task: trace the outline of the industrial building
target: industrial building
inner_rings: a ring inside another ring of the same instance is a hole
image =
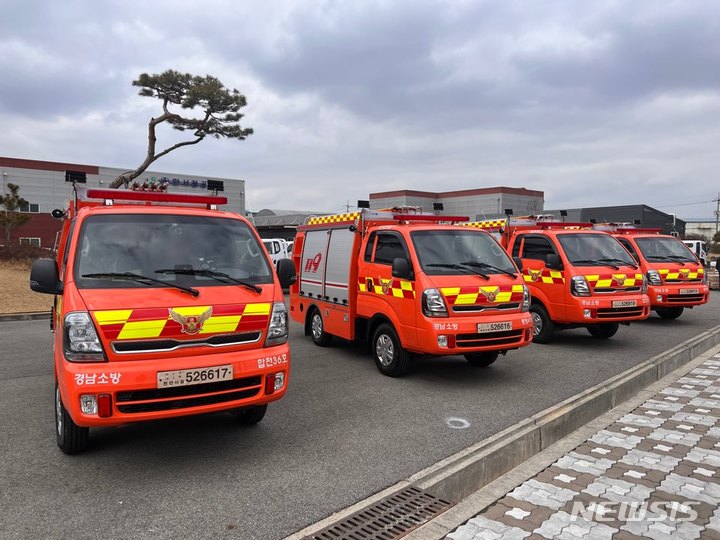
[[[7,193],[7,185],[11,183],[19,186],[19,195],[29,203],[22,211],[32,214],[32,218],[25,224],[12,231],[11,241],[31,244],[41,247],[53,248],[60,225],[59,221],[51,217],[51,211],[57,208],[64,209],[73,195],[73,179],[80,188],[107,187],[115,178],[131,169],[123,169],[93,165],[32,160],[4,157],[0,157],[0,173],[2,177],[2,194]],[[136,181],[143,182],[147,180],[164,181],[168,183],[168,191],[176,192],[204,194],[217,191],[228,198],[228,204],[224,209],[245,215],[245,180],[155,171],[147,170]]]
[[[672,214],[668,214],[647,205],[637,204],[631,205],[579,208],[559,210],[544,210],[543,214],[551,214],[570,222],[620,223],[628,223],[644,228],[661,228],[664,234],[672,234],[676,236],[684,237],[685,233],[686,222],[676,217]]]
[[[425,211],[432,211],[439,204],[443,206],[442,214],[451,215],[467,216],[472,220],[492,219],[498,217],[505,217],[505,209],[512,209],[516,215],[541,213],[544,207],[544,192],[524,188],[502,187],[493,187],[445,192],[430,192],[410,190],[401,190],[375,193],[371,193],[369,197],[371,209],[378,209],[405,206],[421,207]]]

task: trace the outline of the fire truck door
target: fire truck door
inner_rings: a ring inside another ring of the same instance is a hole
[[[518,256],[522,259],[523,267],[522,271],[525,282],[531,289],[531,293],[541,299],[553,319],[560,319],[566,316],[566,288],[564,282],[564,271],[556,268],[548,268],[546,264],[548,254],[560,256],[552,241],[544,235],[538,234],[526,234],[517,238],[513,247],[513,254]]]
[[[398,322],[396,329],[404,346],[414,346],[417,342],[416,320],[417,312],[415,297],[415,285],[413,280],[401,280],[392,276],[392,263],[395,258],[404,258],[412,264],[406,244],[401,234],[394,231],[375,231],[370,235],[358,269],[359,293],[358,314],[369,318],[380,313],[394,314],[391,318]]]

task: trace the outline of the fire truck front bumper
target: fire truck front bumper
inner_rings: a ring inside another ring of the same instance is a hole
[[[568,305],[567,319],[570,324],[593,324],[611,322],[627,322],[646,319],[649,315],[651,307],[648,294],[635,295],[615,295],[604,297],[597,295],[590,297],[578,297],[575,303]]]
[[[686,307],[701,305],[707,303],[709,299],[709,287],[705,284],[697,283],[691,284],[669,284],[661,286],[649,286],[648,293],[651,303],[652,309],[661,308]]]
[[[265,404],[282,398],[286,392],[290,363],[289,346],[285,344],[252,350],[172,358],[172,365],[157,359],[120,361],[100,363],[73,363],[65,361],[58,377],[63,403],[76,424],[85,427],[109,426],[129,423],[220,411]]]
[[[499,351],[519,348],[531,344],[533,335],[533,324],[531,315],[526,312],[503,315],[468,317],[432,318],[425,317],[423,322],[418,329],[418,342],[419,350],[415,351],[423,354],[440,355],[453,355],[487,351]]]

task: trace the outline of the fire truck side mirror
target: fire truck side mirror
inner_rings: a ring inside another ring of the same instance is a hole
[[[401,279],[413,279],[412,272],[412,268],[407,260],[403,258],[394,258],[392,266],[392,276]]]
[[[546,262],[546,268],[558,270],[562,269],[562,264],[560,259],[558,255],[553,253],[554,254],[548,254],[545,256]]]
[[[286,259],[280,259],[277,264],[277,273],[282,288],[287,288],[297,281],[297,277],[293,260],[285,258]]]
[[[52,259],[46,259],[43,258],[35,260],[31,268],[30,281],[30,288],[36,292],[50,294],[62,294],[62,284],[59,279],[58,269],[56,261]]]
[[[514,261],[518,269],[518,270],[522,271],[523,269],[523,265],[522,260],[521,258],[516,256],[517,257],[513,257],[513,261]]]

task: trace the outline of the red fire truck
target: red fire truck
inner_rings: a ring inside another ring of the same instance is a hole
[[[453,224],[468,218],[427,214],[416,208],[397,208],[386,211],[365,211],[310,219],[298,229],[293,251],[293,259],[300,279],[290,289],[290,312],[293,319],[302,324],[317,346],[327,346],[334,336],[348,340],[369,339],[377,368],[386,376],[400,376],[409,369],[411,355],[462,355],[474,366],[487,366],[509,350],[529,345],[532,338],[532,320],[528,312],[531,297],[515,265],[491,234]]]

